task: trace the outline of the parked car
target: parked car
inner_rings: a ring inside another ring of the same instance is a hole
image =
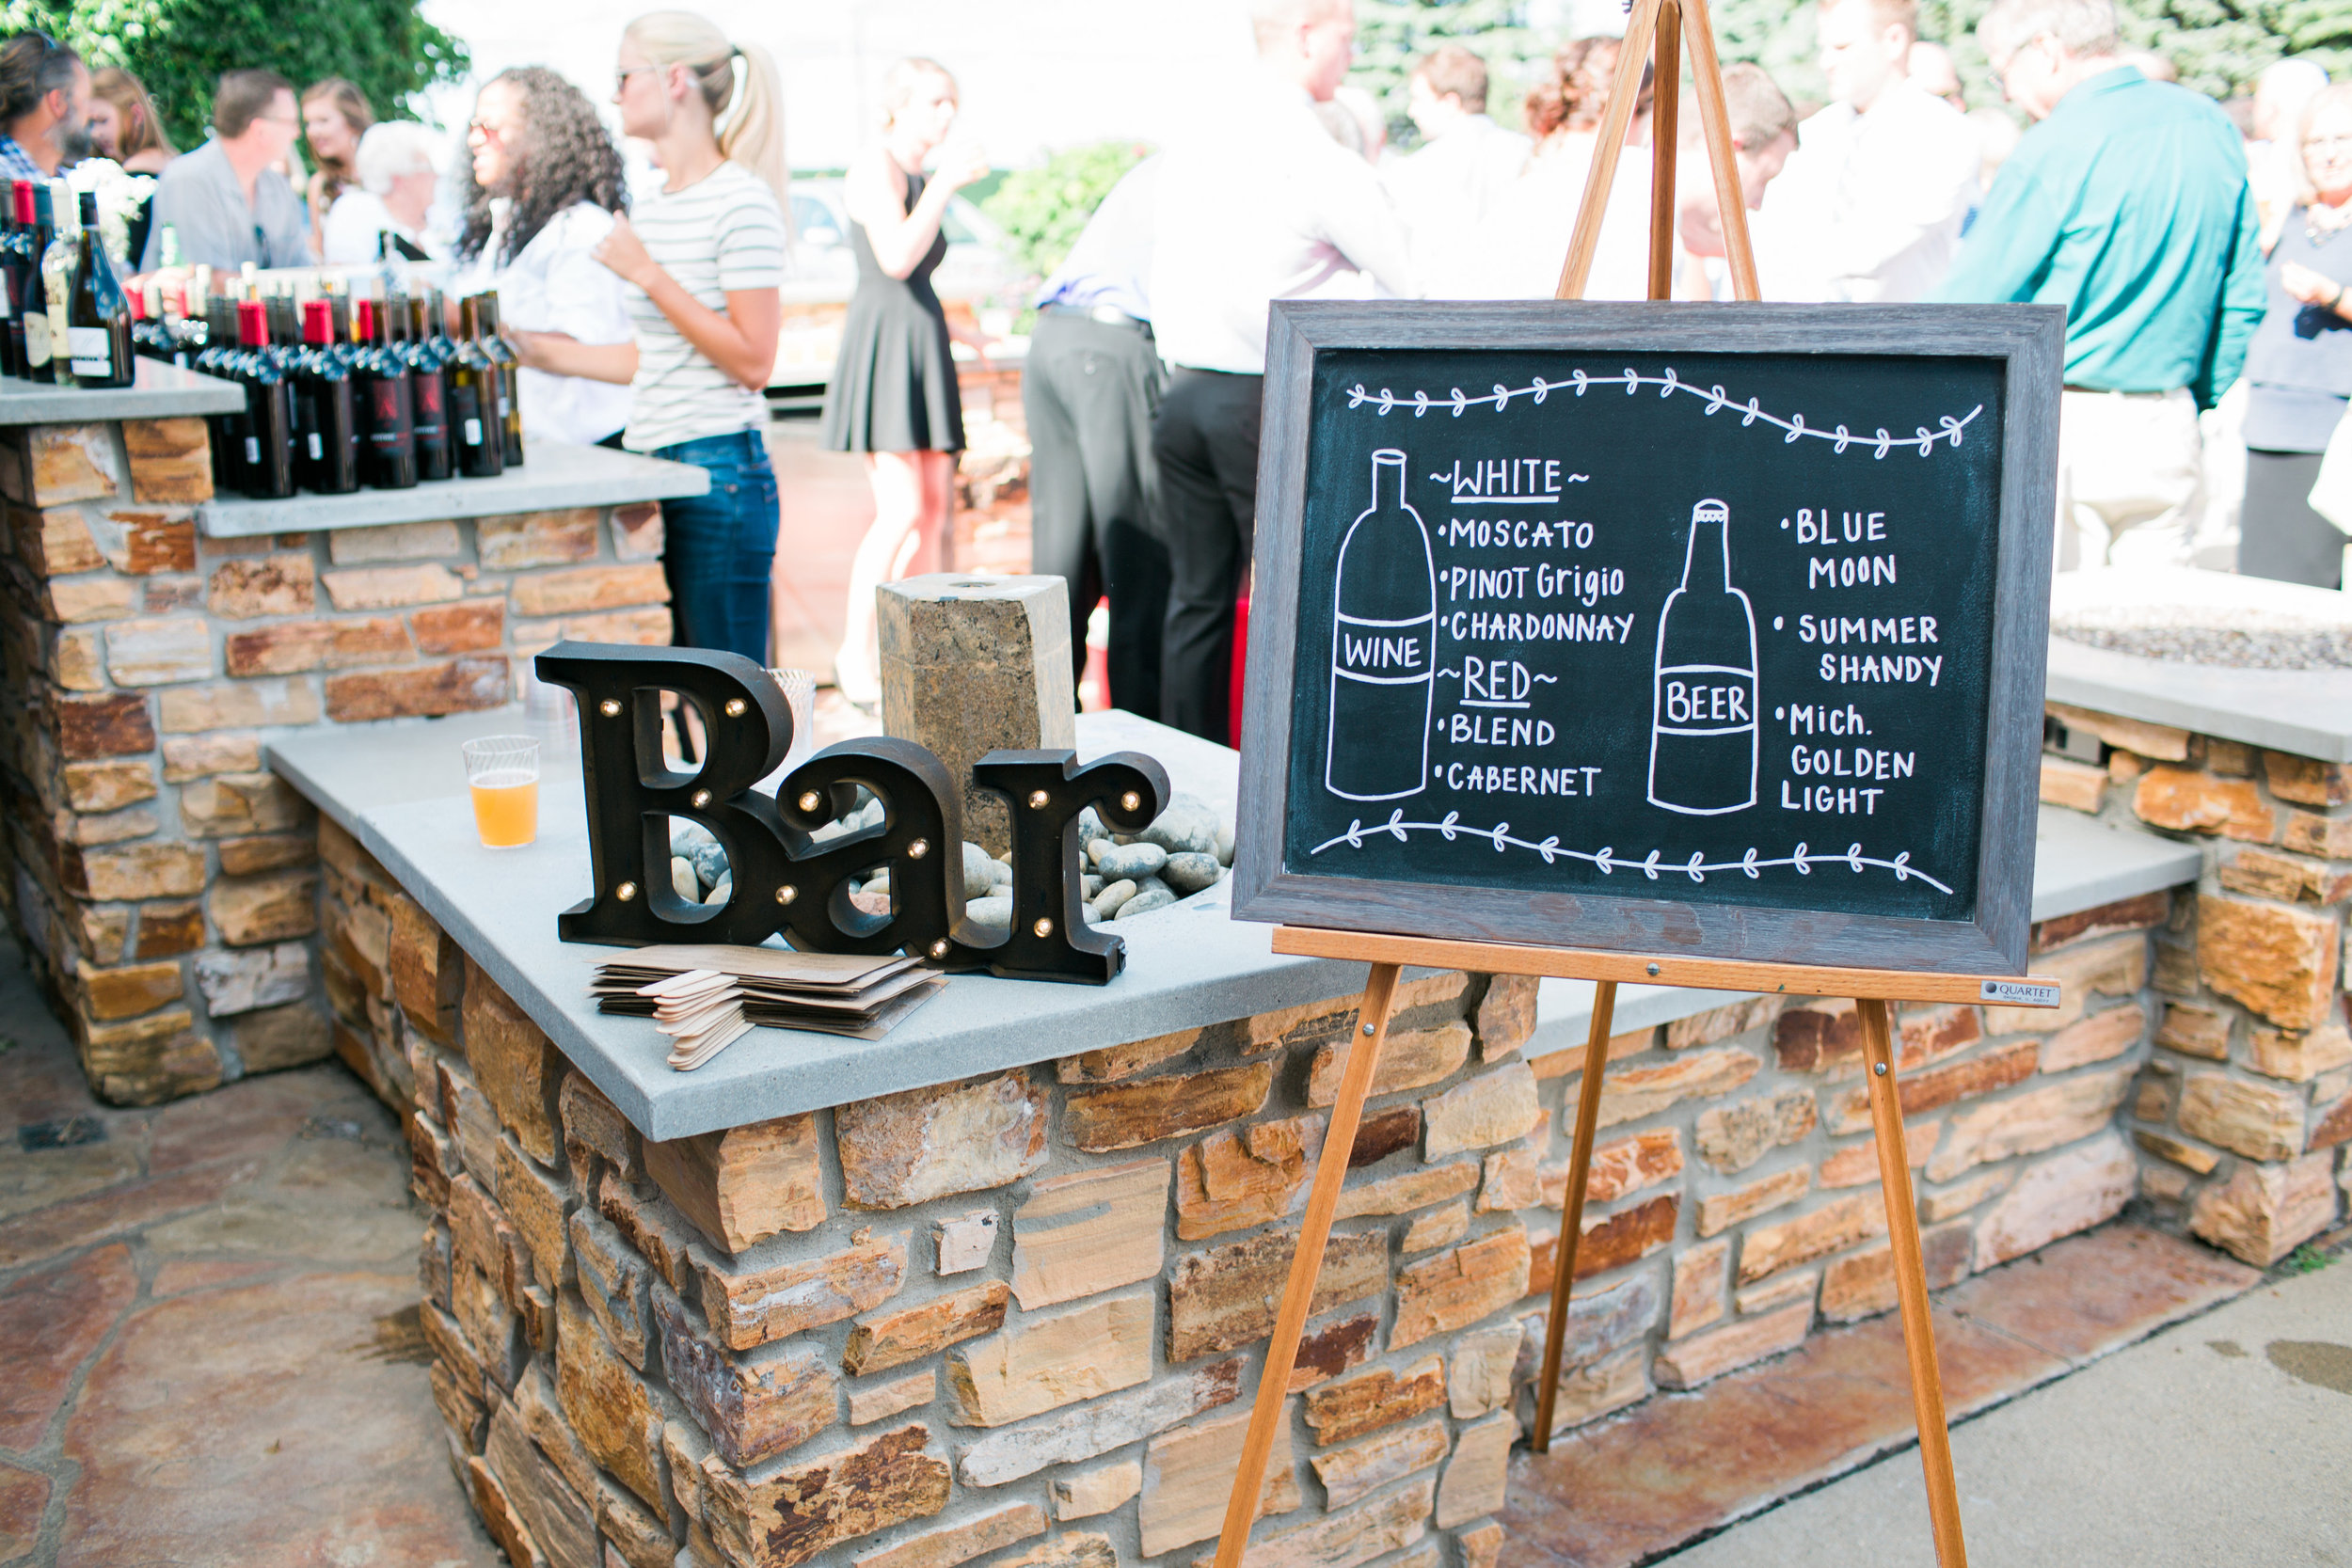
[[[772,410],[802,413],[820,405],[839,346],[841,327],[857,274],[840,179],[795,180],[789,187],[794,239],[782,294],[782,321],[776,362],[767,391]],[[974,204],[958,196],[950,200],[941,226],[948,243],[947,254],[932,277],[933,287],[949,312],[974,315],[1010,305],[1024,279],[1005,232]]]

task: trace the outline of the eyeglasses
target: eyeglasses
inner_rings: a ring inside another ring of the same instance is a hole
[[[658,65],[648,64],[616,70],[614,75],[614,89],[616,93],[625,91],[630,77],[641,72],[658,71],[663,68]]]
[[[2323,137],[2312,137],[2306,139],[2303,145],[2306,152],[2317,151],[2332,153],[2342,153],[2352,150],[2352,134]]]
[[[479,135],[485,141],[501,143],[506,139],[503,133],[496,126],[476,117],[469,122],[466,128],[469,136]]]

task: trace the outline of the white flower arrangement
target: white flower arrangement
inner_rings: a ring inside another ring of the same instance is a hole
[[[119,268],[135,268],[138,260],[128,255],[130,221],[150,197],[157,182],[154,176],[128,173],[113,160],[93,157],[82,160],[64,172],[66,182],[77,195],[86,191],[97,195],[102,244]]]

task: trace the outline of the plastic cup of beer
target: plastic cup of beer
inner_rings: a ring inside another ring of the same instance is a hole
[[[537,737],[522,736],[498,736],[465,741],[462,747],[480,841],[486,847],[524,847],[535,841],[540,773],[540,746]]]

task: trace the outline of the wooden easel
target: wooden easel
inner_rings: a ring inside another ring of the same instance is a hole
[[[1548,1452],[1554,1418],[1562,1352],[1603,1085],[1616,987],[1620,980],[1689,989],[1854,997],[1934,1543],[1940,1568],[1964,1568],[1965,1559],[1898,1083],[1890,1002],[1980,1002],[1993,976],[1679,958],[1496,944],[1283,926],[1272,933],[1275,953],[1370,962],[1356,1031],[1351,1035],[1293,1262],[1281,1298],[1216,1555],[1215,1568],[1240,1568],[1363,1108],[1382,1048],[1402,965],[1589,980],[1596,982],[1538,1388],[1534,1451]],[[1581,299],[1589,277],[1622,143],[1635,108],[1645,55],[1656,59],[1648,293],[1653,301],[1671,297],[1680,55],[1686,23],[1694,85],[1737,299],[1760,299],[1719,62],[1705,0],[1635,0],[1555,298]]]

